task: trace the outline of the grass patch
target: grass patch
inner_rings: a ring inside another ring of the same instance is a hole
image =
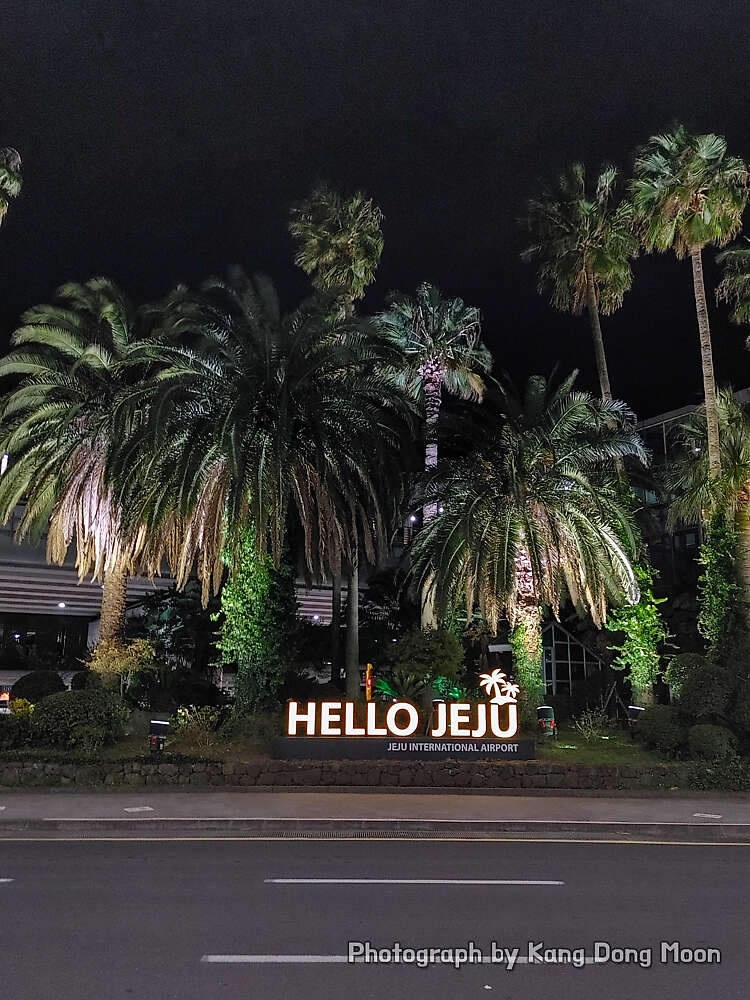
[[[536,757],[541,760],[551,760],[562,763],[589,765],[604,764],[631,766],[652,766],[673,763],[673,761],[645,748],[642,743],[632,740],[629,731],[614,730],[604,737],[586,741],[574,727],[561,726],[558,740],[547,738],[536,738]]]

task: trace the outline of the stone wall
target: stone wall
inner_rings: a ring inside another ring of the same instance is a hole
[[[150,786],[199,788],[209,786],[226,788],[303,786],[398,787],[461,789],[581,789],[622,790],[644,788],[668,788],[679,784],[679,768],[669,765],[646,767],[603,765],[589,766],[538,761],[512,763],[437,761],[415,762],[375,761],[294,761],[263,759],[248,763],[228,763],[169,758],[148,758],[98,763],[46,763],[35,761],[0,761],[0,787],[135,787]]]

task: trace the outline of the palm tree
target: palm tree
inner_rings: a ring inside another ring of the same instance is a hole
[[[360,191],[348,198],[326,185],[318,185],[308,198],[292,207],[289,229],[298,246],[294,262],[311,277],[314,288],[326,292],[342,293],[346,315],[353,314],[355,301],[362,298],[367,287],[374,279],[383,249],[382,222],[382,211]]]
[[[332,310],[330,300],[311,299],[289,315],[282,315],[274,289],[266,278],[247,279],[235,270],[232,282],[208,281],[197,294],[178,288],[165,308],[162,341],[142,347],[141,361],[156,366],[156,375],[130,392],[129,405],[134,409],[145,408],[151,417],[122,439],[112,470],[131,523],[148,523],[151,537],[143,555],[153,571],[166,555],[176,574],[178,586],[184,585],[196,560],[205,602],[211,589],[217,589],[223,574],[223,554],[232,555],[251,531],[256,552],[280,564],[292,525],[300,528],[307,571],[316,576],[340,573],[341,563],[355,564],[359,545],[372,562],[387,552],[390,501],[382,484],[398,462],[397,447],[410,428],[408,399],[393,390],[384,366],[393,363],[393,351],[373,334],[368,325]],[[359,692],[358,663],[347,682]],[[132,489],[132,482],[151,484],[147,490]]]
[[[743,159],[728,156],[725,138],[714,134],[692,135],[680,124],[670,132],[653,136],[636,157],[632,187],[634,206],[641,225],[642,241],[648,250],[664,251],[673,249],[680,260],[689,254],[691,260],[702,367],[710,475],[717,479],[721,473],[721,460],[718,413],[710,328],[703,273],[702,249],[709,244],[724,246],[738,233],[748,196],[748,171]]]
[[[22,188],[21,165],[21,158],[18,151],[11,147],[0,148],[0,224],[9,210],[10,200],[18,196]]]
[[[297,244],[295,263],[312,278],[313,286],[321,292],[338,294],[344,316],[353,316],[355,302],[363,297],[366,289],[374,280],[383,248],[382,211],[360,191],[347,197],[322,183],[314,189],[309,197],[292,207],[289,229]],[[352,674],[359,661],[359,554],[356,548],[347,571],[347,621],[345,658],[347,675]],[[333,682],[339,682],[339,647],[341,604],[341,575],[336,573],[332,578],[331,654]]]
[[[664,480],[673,497],[669,511],[669,520],[672,525],[678,522],[693,524],[705,519],[707,511],[722,513],[733,525],[737,541],[736,561],[738,581],[740,585],[740,609],[743,622],[750,630],[750,418],[728,389],[719,390],[717,399],[721,454],[721,475],[717,478],[711,477],[707,446],[708,440],[706,417],[704,411],[696,411],[683,418],[674,428],[674,436],[678,449],[677,457],[665,468]]]
[[[627,550],[634,546],[630,510],[609,467],[613,459],[632,455],[645,458],[632,413],[622,402],[598,400],[574,388],[575,373],[556,386],[538,375],[529,379],[520,397],[509,385],[499,386],[492,396],[476,435],[477,447],[467,456],[439,467],[426,479],[420,494],[427,503],[440,496],[444,511],[427,524],[413,544],[413,572],[418,582],[435,578],[437,608],[444,611],[463,598],[469,614],[477,604],[494,632],[503,613],[511,625],[516,675],[530,701],[542,694],[541,625],[543,608],[548,605],[556,616],[566,594],[575,606],[589,612],[597,626],[605,623],[608,601],[638,601],[638,588]]]
[[[556,186],[529,202],[526,225],[533,241],[522,254],[523,258],[538,265],[539,292],[550,294],[552,304],[561,311],[580,314],[585,307],[589,315],[601,398],[610,402],[612,397],[599,313],[609,314],[621,306],[624,293],[630,289],[632,281],[631,259],[637,253],[638,241],[632,229],[632,207],[628,201],[616,199],[617,170],[609,165],[602,170],[591,188],[587,187],[585,166],[575,162],[559,179]]]
[[[433,285],[422,283],[414,296],[398,293],[391,295],[387,308],[377,316],[378,325],[386,337],[400,353],[402,360],[394,375],[397,384],[405,389],[425,407],[425,469],[435,469],[438,459],[438,425],[443,389],[463,399],[481,400],[484,390],[483,376],[491,370],[492,356],[480,341],[481,321],[479,310],[466,305],[460,298],[448,299]],[[422,627],[434,627],[435,619],[432,589],[429,583],[422,596]],[[438,512],[438,503],[430,503],[423,507],[423,522],[427,524]]]
[[[105,475],[113,438],[112,420],[116,399],[129,380],[129,367],[138,343],[136,310],[119,288],[107,278],[94,278],[83,284],[65,284],[57,290],[54,303],[30,308],[12,337],[13,350],[0,361],[0,376],[21,375],[21,383],[4,397],[0,411],[0,449],[11,457],[8,469],[0,481],[0,520],[6,524],[18,503],[25,501],[25,510],[16,534],[19,540],[28,535],[38,536],[49,526],[46,555],[50,561],[62,565],[71,542],[76,542],[76,563],[80,578],[90,574],[104,581],[101,614],[101,638],[105,641],[121,639],[124,630],[127,575],[134,571],[145,536],[139,524],[130,533],[124,530],[122,513]]]
[[[717,256],[717,261],[723,265],[724,271],[723,277],[717,289],[717,300],[725,301],[731,305],[731,318],[734,322],[744,324],[750,323],[750,242],[745,238],[742,243],[733,246]],[[746,343],[750,346],[750,337]]]

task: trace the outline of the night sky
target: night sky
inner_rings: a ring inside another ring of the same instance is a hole
[[[184,0],[104,2],[89,0],[27,0],[3,10],[0,68],[0,145],[15,145],[23,157],[24,190],[0,230],[0,322],[9,330],[24,307],[48,299],[59,282],[104,274],[115,277],[138,302],[159,296],[177,281],[195,282],[235,261],[273,275],[288,306],[305,293],[306,279],[291,263],[293,248],[286,229],[288,206],[321,178],[345,190],[365,189],[384,209],[386,244],[378,280],[364,306],[375,310],[391,288],[410,290],[423,279],[482,308],[486,340],[500,366],[516,376],[577,365],[587,386],[595,386],[588,320],[557,315],[536,293],[534,269],[518,260],[523,241],[517,224],[527,197],[568,162],[582,157],[593,169],[607,159],[628,170],[635,146],[677,119],[695,130],[726,134],[731,151],[750,159],[750,8],[746,2],[678,0],[588,0],[462,2],[443,0],[267,0]],[[695,400],[701,387],[690,265],[665,255],[638,259],[634,286],[618,315],[604,321],[612,389],[645,416]],[[750,384],[750,354],[743,348],[745,333],[714,309],[714,342],[718,377],[738,387]]]

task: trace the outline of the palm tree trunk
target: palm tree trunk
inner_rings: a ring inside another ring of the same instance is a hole
[[[425,470],[429,471],[437,467],[438,457],[438,425],[441,402],[441,395],[443,372],[438,366],[433,365],[430,371],[423,375],[425,399]],[[423,628],[436,628],[435,595],[434,577],[430,577],[424,585],[421,596],[421,626]],[[423,526],[437,516],[438,510],[437,504],[431,503],[423,507]]]
[[[330,634],[331,682],[338,685],[340,678],[340,641],[341,619],[341,575],[334,575],[332,579],[332,600]]]
[[[360,695],[359,646],[358,624],[359,582],[358,562],[356,555],[348,573],[348,580],[346,615],[345,651],[346,690],[347,698],[354,700],[358,699]]]
[[[740,615],[745,626],[750,633],[750,503],[742,499],[737,510],[735,523],[737,531],[737,576],[740,586]]]
[[[721,473],[721,465],[719,431],[719,421],[709,319],[706,300],[703,273],[701,247],[691,247],[690,253],[692,265],[694,290],[699,337],[707,429],[709,467],[711,479],[716,479]]]
[[[105,572],[100,615],[100,642],[121,642],[124,638],[124,633],[126,617],[127,573],[119,567]]]
[[[589,269],[587,273],[587,309],[590,321],[594,346],[595,359],[601,394],[601,398],[606,401],[612,401],[612,396],[609,379],[607,363],[600,322],[597,297],[593,274]]]

